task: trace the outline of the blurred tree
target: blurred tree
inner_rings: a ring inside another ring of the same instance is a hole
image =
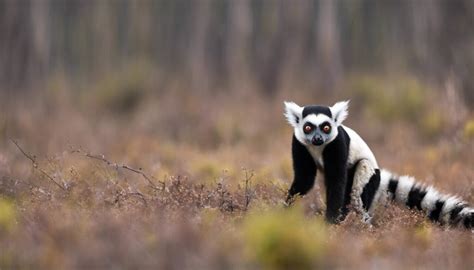
[[[347,73],[370,72],[405,72],[444,85],[445,81],[453,77],[460,82],[459,87],[470,107],[474,105],[474,81],[471,75],[474,71],[474,2],[469,0],[395,1],[360,0],[351,1],[333,0],[295,0],[291,4],[281,0],[271,1],[257,0],[253,1],[209,0],[194,2],[181,1],[109,0],[90,2],[79,1],[37,0],[8,1],[2,0],[0,6],[0,86],[5,90],[34,89],[29,87],[47,79],[58,71],[76,79],[100,76],[120,66],[145,60],[170,80],[178,80],[191,86],[194,93],[215,89],[239,91],[242,81],[259,86],[261,92],[269,96],[292,82],[303,82],[320,91],[333,91]]]

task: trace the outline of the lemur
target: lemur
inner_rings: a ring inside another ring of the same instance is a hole
[[[314,105],[301,107],[293,102],[284,102],[287,121],[294,129],[292,144],[292,152],[294,175],[294,180],[288,192],[286,202],[289,206],[297,195],[305,195],[314,185],[317,171],[324,175],[324,182],[326,189],[326,220],[331,223],[338,223],[344,219],[349,211],[349,206],[363,215],[365,221],[370,223],[371,217],[375,208],[388,198],[409,208],[423,211],[431,221],[442,224],[463,226],[469,229],[474,229],[474,209],[457,197],[440,193],[435,188],[418,183],[410,176],[398,176],[386,170],[380,169],[373,153],[361,137],[352,129],[342,124],[348,115],[348,101],[337,102],[331,107]]]

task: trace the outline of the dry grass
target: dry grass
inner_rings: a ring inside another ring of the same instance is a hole
[[[416,213],[390,205],[380,210],[371,228],[361,223],[352,215],[340,226],[327,226],[320,220],[324,208],[318,187],[291,209],[283,209],[283,198],[292,178],[290,150],[291,131],[284,121],[281,102],[289,93],[270,100],[249,95],[231,96],[214,96],[213,101],[179,92],[168,95],[162,94],[141,100],[137,108],[120,115],[89,104],[90,97],[83,98],[64,93],[28,101],[15,100],[5,110],[6,132],[1,133],[0,172],[0,269],[138,269],[185,269],[312,268],[431,269],[474,269],[472,233],[465,231],[439,227],[428,223]],[[401,121],[379,128],[380,122],[367,121],[360,104],[354,102],[348,124],[363,135],[376,153],[380,164],[399,173],[411,174],[446,191],[459,194],[472,203],[474,199],[474,143],[461,128],[427,141],[416,125]],[[17,140],[25,155],[10,140]]]

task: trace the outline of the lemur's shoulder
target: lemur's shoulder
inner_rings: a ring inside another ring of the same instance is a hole
[[[341,126],[350,138],[349,152],[348,163],[351,164],[355,164],[358,160],[362,159],[366,159],[370,161],[375,168],[378,168],[378,165],[375,156],[367,144],[356,131],[342,124]]]

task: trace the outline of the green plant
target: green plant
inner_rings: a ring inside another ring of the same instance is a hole
[[[354,90],[355,99],[361,101],[366,107],[368,112],[376,117],[386,121],[401,120],[411,121],[414,119],[418,119],[422,118],[425,112],[426,104],[427,87],[417,80],[410,77],[404,77],[393,79],[375,76],[359,75],[350,79],[350,89]]]
[[[469,139],[470,139],[474,138],[474,119],[468,121],[467,122],[464,127],[464,136]]]
[[[258,211],[253,213],[246,219],[245,226],[245,238],[248,251],[252,259],[266,269],[308,269],[319,266],[323,263],[324,256],[326,249],[327,234],[324,222],[318,219],[310,218],[306,218],[303,213],[302,209],[295,207],[296,208],[279,210],[263,213]]]
[[[1,231],[8,232],[12,230],[15,224],[16,215],[13,203],[6,199],[0,198],[0,233],[3,232]]]

